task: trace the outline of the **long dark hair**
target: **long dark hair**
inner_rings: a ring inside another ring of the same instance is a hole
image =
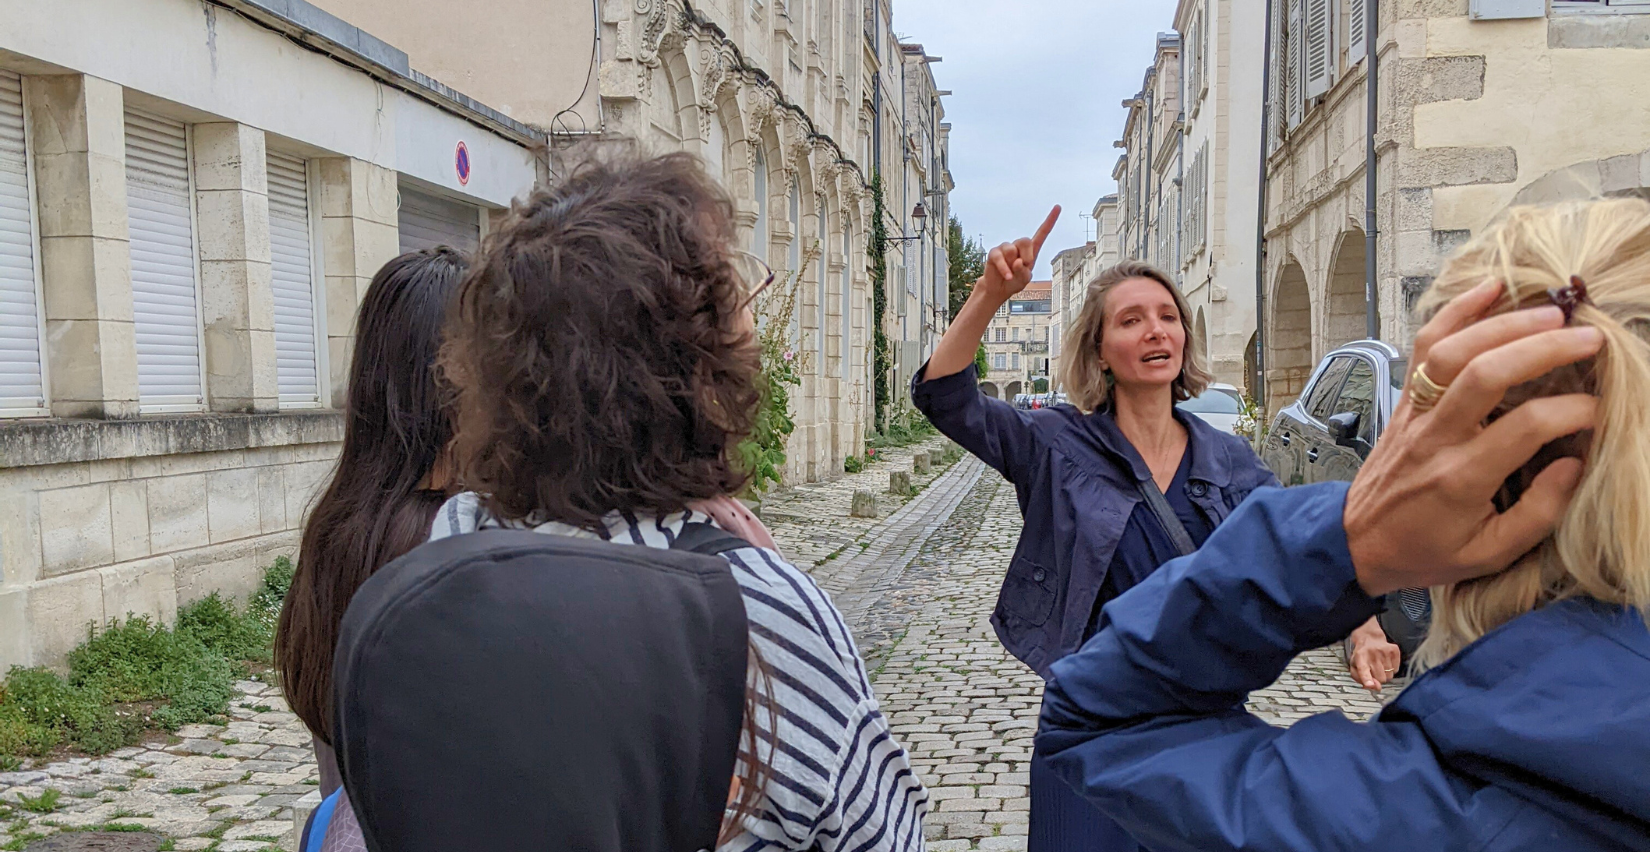
[[[760,352],[745,309],[750,286],[732,266],[733,204],[695,157],[681,153],[646,159],[619,147],[587,148],[563,182],[532,193],[488,240],[458,298],[438,368],[456,406],[455,468],[466,486],[482,494],[492,512],[503,518],[555,520],[596,530],[613,510],[659,515],[680,511],[694,501],[737,493],[749,480],[732,451],[753,428],[759,401]],[[739,793],[725,816],[719,845],[737,835],[765,796],[777,730],[771,673],[752,642],[740,757]],[[765,705],[769,724],[757,721]]]
[[[425,541],[445,494],[428,481],[451,442],[451,428],[433,372],[447,310],[469,263],[454,249],[442,247],[402,254],[377,272],[360,307],[346,406],[343,447],[331,481],[311,511],[303,530],[296,573],[281,613],[276,636],[275,659],[289,705],[315,735],[325,742],[332,742],[332,656],[341,622],[353,594],[377,569]]]

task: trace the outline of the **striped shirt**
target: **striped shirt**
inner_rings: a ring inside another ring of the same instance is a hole
[[[742,590],[751,637],[772,678],[761,694],[772,695],[772,704],[757,719],[764,736],[758,747],[770,770],[759,814],[747,820],[744,833],[722,847],[723,852],[753,852],[766,849],[868,852],[875,850],[923,850],[922,822],[928,807],[927,793],[881,713],[856,646],[837,608],[812,579],[773,551],[750,546],[724,553]],[[615,513],[605,519],[605,529],[594,532],[557,522],[539,524],[503,523],[489,515],[475,494],[461,494],[444,504],[432,528],[432,540],[483,529],[504,527],[666,549],[687,522],[715,522],[704,514],[690,511],[657,518]]]

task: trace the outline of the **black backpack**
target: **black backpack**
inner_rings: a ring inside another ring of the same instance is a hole
[[[335,658],[335,738],[343,784],[368,849],[378,852],[569,849],[584,852],[690,852],[714,847],[735,766],[745,698],[748,628],[740,589],[721,553],[750,545],[708,524],[691,524],[668,551],[520,531],[488,531],[428,543],[385,567],[362,587],[347,610]]]

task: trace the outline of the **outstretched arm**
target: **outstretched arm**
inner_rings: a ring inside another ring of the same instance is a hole
[[[929,362],[926,377],[931,380],[957,374],[973,363],[980,343],[995,312],[1013,296],[1028,286],[1043,244],[1060,216],[1061,208],[1056,206],[1032,238],[1025,238],[993,248],[987,259],[984,273],[975,284],[970,296],[951,323]]]

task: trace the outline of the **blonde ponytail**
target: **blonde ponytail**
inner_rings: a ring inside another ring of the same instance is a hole
[[[1417,658],[1423,666],[1438,664],[1488,632],[1532,610],[1561,599],[1581,595],[1650,612],[1650,498],[1650,394],[1650,203],[1635,198],[1519,208],[1457,252],[1422,301],[1419,310],[1425,315],[1488,277],[1501,281],[1507,290],[1496,313],[1547,304],[1550,290],[1564,286],[1575,275],[1585,282],[1589,300],[1574,311],[1573,324],[1599,327],[1607,342],[1592,363],[1562,370],[1510,392],[1502,411],[1533,397],[1589,392],[1600,398],[1598,428],[1590,435],[1560,443],[1521,471],[1518,478],[1526,483],[1557,455],[1582,455],[1587,465],[1577,495],[1555,534],[1514,566],[1498,574],[1432,590],[1434,609],[1431,631]]]

